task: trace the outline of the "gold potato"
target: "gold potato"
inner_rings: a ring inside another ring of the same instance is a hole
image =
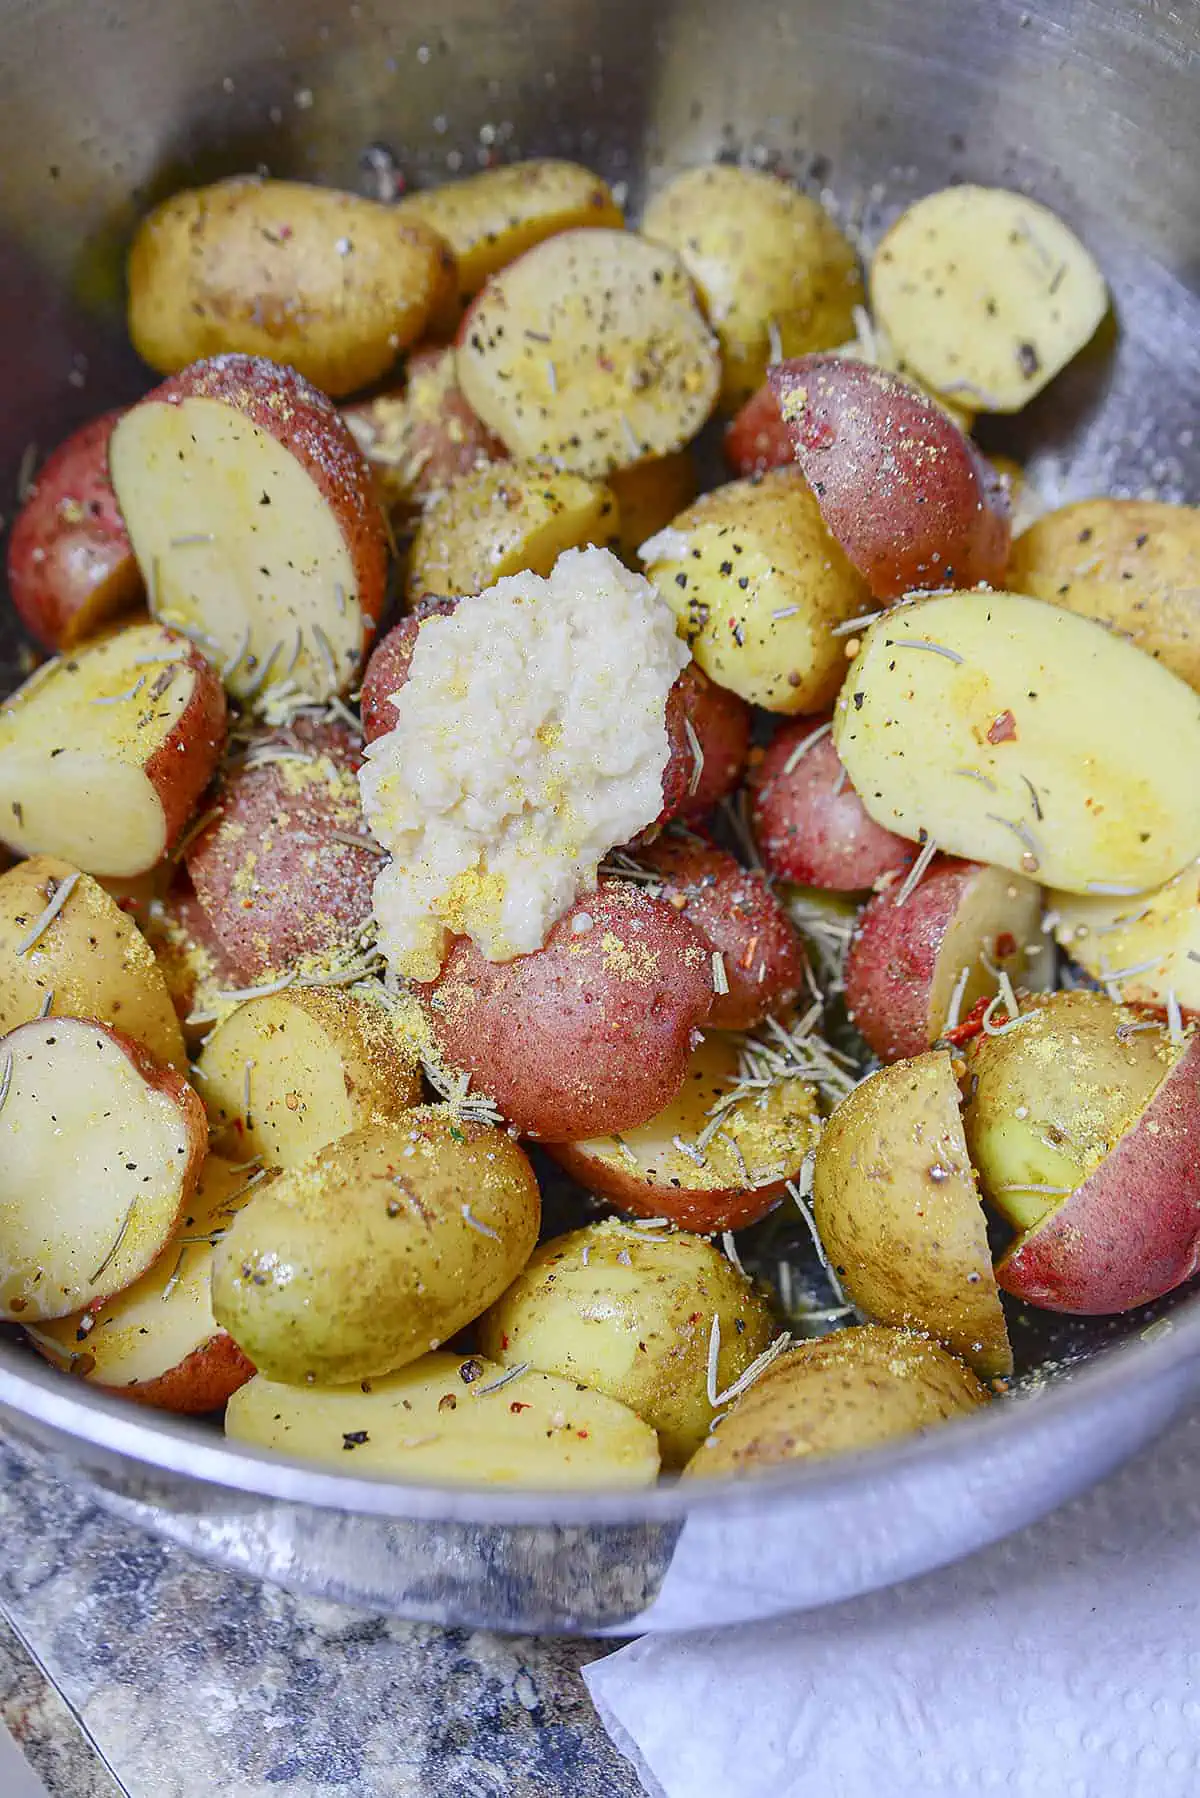
[[[636,568],[641,567],[636,556],[642,544],[667,526],[697,495],[697,474],[695,461],[690,449],[682,449],[672,454],[647,460],[612,472],[607,481],[619,507],[619,549],[623,558]]]
[[[703,1441],[717,1409],[708,1394],[708,1364],[715,1323],[719,1344],[715,1385],[719,1396],[733,1386],[769,1344],[774,1329],[768,1306],[751,1283],[722,1253],[697,1236],[605,1220],[543,1243],[515,1281],[479,1322],[479,1343],[483,1353],[507,1365],[523,1363],[579,1382],[622,1402],[657,1430],[664,1467],[680,1467]]]
[[[259,1155],[268,1168],[294,1168],[319,1149],[354,1131],[374,1125],[401,1124],[421,1095],[419,1060],[414,1040],[399,1020],[381,1006],[338,989],[294,988],[245,1001],[215,1029],[201,1053],[195,1072],[195,1086],[205,1104],[216,1142],[240,1159]]]
[[[517,1275],[536,1243],[540,1217],[539,1189],[525,1155],[504,1131],[470,1122],[446,1106],[412,1110],[401,1125],[363,1128],[322,1149],[253,1196],[215,1252],[213,1272],[213,1313],[259,1369],[273,1378],[298,1383],[336,1384],[392,1372],[438,1345],[481,1313]]]
[[[1059,892],[1049,895],[1054,932],[1060,945],[1091,978],[1118,991],[1124,1001],[1168,1007],[1172,997],[1183,1010],[1200,1014],[1200,863],[1192,863],[1159,888],[1133,896],[1081,896]]]
[[[386,374],[403,348],[421,338],[431,317],[453,291],[454,259],[446,245],[425,223],[392,207],[333,189],[256,177],[237,178],[177,194],[150,212],[134,238],[128,265],[129,333],[141,358],[162,374],[172,374],[203,358],[236,351],[288,364],[333,398],[349,394]]]
[[[924,1430],[957,1416],[967,1415],[988,1400],[987,1391],[965,1365],[926,1337],[895,1329],[873,1326],[845,1329],[788,1350],[757,1379],[684,1470],[687,1478],[729,1476],[799,1459],[851,1452]]]
[[[720,343],[723,371],[721,405],[733,412],[762,385],[770,361],[831,348],[854,332],[854,310],[865,298],[855,249],[818,202],[775,175],[723,164],[692,169],[674,179],[647,207],[642,228],[646,236],[675,250],[693,277]]]
[[[730,482],[702,496],[641,551],[648,575],[672,609],[700,667],[714,682],[771,711],[790,713],[818,711],[832,702],[847,669],[843,643],[832,627],[873,609],[869,590],[823,522],[816,499],[796,469],[771,471],[760,479]]]
[[[652,1485],[660,1466],[655,1432],[623,1405],[576,1383],[532,1370],[517,1375],[482,1357],[432,1353],[383,1378],[323,1389],[282,1384],[260,1375],[232,1395],[224,1423],[229,1438],[313,1461],[334,1463],[340,1473],[390,1474],[401,1479],[465,1485],[518,1485],[549,1489]]]

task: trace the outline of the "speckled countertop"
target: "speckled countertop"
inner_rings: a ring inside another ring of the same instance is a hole
[[[406,1624],[302,1599],[212,1570],[118,1522],[54,1479],[23,1453],[0,1440],[0,1718],[17,1738],[52,1798],[393,1798],[637,1798],[642,1788],[602,1731],[579,1678],[580,1668],[612,1644],[529,1639]]]

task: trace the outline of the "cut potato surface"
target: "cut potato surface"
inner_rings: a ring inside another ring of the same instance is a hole
[[[932,1333],[986,1377],[1012,1371],[1012,1358],[959,1109],[959,1096],[948,1053],[938,1050],[893,1065],[865,1079],[833,1113],[817,1146],[812,1205],[819,1233],[848,1297],[872,1319]]]
[[[176,1074],[160,1067],[128,1039],[93,1021],[56,1018],[27,1023],[0,1040],[0,1083],[7,1093],[0,1114],[0,1317],[26,1323],[62,1316],[109,1297],[138,1279],[162,1251],[194,1189],[207,1145],[207,1127],[199,1100]]]
[[[410,605],[427,594],[461,596],[479,594],[503,577],[527,571],[548,577],[562,552],[587,545],[612,549],[619,541],[620,517],[616,499],[609,487],[578,475],[504,461],[461,475],[431,501],[414,534],[406,576],[406,589]]]
[[[210,1280],[213,1237],[224,1231],[254,1184],[249,1170],[211,1155],[204,1165],[200,1181],[163,1253],[141,1278],[100,1306],[46,1323],[27,1332],[38,1349],[72,1375],[146,1405],[185,1414],[202,1414],[216,1409],[255,1372],[252,1365],[212,1317]]]
[[[235,1393],[226,1409],[225,1432],[232,1439],[308,1460],[335,1464],[339,1472],[383,1474],[432,1483],[525,1485],[548,1489],[651,1485],[659,1470],[656,1433],[623,1404],[572,1382],[531,1370],[513,1379],[510,1371],[483,1358],[436,1353],[384,1378],[324,1390],[284,1385],[260,1376]]]
[[[114,431],[109,454],[113,481],[157,619],[194,637],[213,656],[230,691],[244,698],[285,679],[319,700],[349,689],[384,603],[387,551],[383,523],[367,464],[345,423],[328,399],[292,370],[249,356],[228,356],[197,364],[160,386],[127,413]]]
[[[0,1034],[42,1016],[48,1002],[51,1015],[94,1018],[121,1031],[163,1063],[184,1073],[188,1059],[169,988],[150,946],[131,919],[97,882],[55,857],[33,856],[0,876]],[[72,883],[59,905],[59,894],[66,882]]]
[[[399,1122],[422,1095],[416,1046],[395,1015],[376,1004],[339,990],[296,989],[246,1001],[216,1028],[201,1053],[196,1070],[196,1087],[206,1106],[215,1138],[238,1159],[259,1155],[269,1168],[291,1168],[316,1151],[357,1129],[376,1123]]]
[[[181,833],[215,769],[225,741],[225,698],[214,671],[185,636],[156,624],[133,625],[79,651],[44,665],[0,707],[0,837],[19,853],[56,855],[94,875],[135,876],[154,868]]]
[[[1018,594],[941,595],[897,608],[869,629],[836,706],[834,744],[870,816],[899,835],[933,842],[948,853],[996,865],[1072,892],[1137,892],[1158,886],[1200,854],[1200,698],[1173,674],[1094,622]]]
[[[1058,943],[1096,981],[1119,993],[1125,1002],[1142,1002],[1166,1007],[1173,998],[1184,1011],[1200,1012],[1200,864],[1193,863],[1161,887],[1134,897],[1091,896],[1055,892],[1049,896],[1050,916]]]
[[[789,1180],[796,1180],[821,1131],[815,1088],[800,1078],[781,1078],[764,1093],[749,1090],[729,1104],[738,1082],[739,1047],[737,1038],[714,1031],[693,1051],[679,1096],[648,1122],[609,1136],[554,1146],[550,1151],[556,1161],[584,1187],[641,1216],[666,1217],[683,1229],[704,1233],[747,1227],[773,1208]]]
[[[525,1364],[580,1382],[623,1403],[656,1429],[665,1467],[680,1467],[702,1443],[718,1408],[709,1393],[709,1355],[716,1343],[714,1392],[718,1398],[732,1388],[767,1347],[775,1330],[769,1309],[748,1278],[714,1247],[694,1236],[605,1220],[543,1243],[508,1290],[479,1322],[479,1345],[484,1354],[509,1366]]]
[[[1101,271],[1076,237],[1050,209],[1025,196],[1005,190],[962,184],[934,193],[910,207],[880,242],[870,268],[871,306],[898,353],[924,384],[942,395],[982,411],[1007,413],[1019,410],[1090,340],[1108,309],[1108,294]]]
[[[715,404],[720,378],[718,347],[698,307],[684,266],[672,252],[629,233],[606,230],[571,231],[547,240],[491,279],[468,311],[457,339],[458,380],[470,406],[516,457],[551,459],[556,465],[594,478],[681,449],[698,431]]]

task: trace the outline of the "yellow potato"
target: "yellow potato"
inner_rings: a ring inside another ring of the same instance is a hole
[[[398,208],[326,188],[256,177],[242,177],[178,194],[158,207],[142,222],[131,248],[128,271],[130,335],[140,356],[159,372],[169,375],[202,358],[236,350],[290,365],[334,398],[351,393],[386,374],[400,350],[421,337],[431,316],[454,288],[453,256],[441,239],[416,217],[404,218]]]
[[[318,1150],[357,1129],[377,1124],[401,1123],[421,1096],[420,1064],[414,1041],[388,1010],[339,989],[292,989],[246,1001],[215,1029],[199,1057],[194,1084],[206,1106],[215,1140],[240,1159],[260,1155],[267,1167],[294,1168]]]
[[[665,1467],[681,1467],[704,1439],[716,1410],[708,1395],[708,1363],[715,1318],[719,1336],[717,1396],[731,1388],[769,1344],[774,1329],[767,1304],[725,1256],[698,1236],[604,1220],[543,1243],[516,1280],[479,1322],[481,1352],[504,1364],[527,1364],[584,1384],[623,1403],[656,1429]]]
[[[818,1146],[814,1169],[813,1210],[820,1236],[849,1298],[867,1314],[883,1322],[930,1332],[986,1376],[1011,1372],[1012,1357],[959,1111],[959,1097],[948,1052],[934,1051],[894,1063],[867,1078],[834,1110]]]
[[[637,568],[637,553],[643,543],[667,526],[697,495],[697,477],[695,463],[690,449],[684,449],[674,453],[613,471],[607,482],[619,506],[619,547],[621,555]]]
[[[961,184],[936,192],[908,208],[877,247],[870,271],[871,309],[916,377],[937,393],[982,411],[1007,413],[1019,410],[1090,340],[1108,309],[1108,294],[1101,272],[1081,243],[1054,213],[1034,200],[1006,190]]]
[[[876,822],[914,841],[932,839],[942,851],[1036,876],[1042,884],[1080,893],[1133,893],[1156,887],[1200,854],[1200,698],[1176,676],[1097,623],[1027,597],[1000,592],[944,595],[905,604],[870,627],[837,702],[833,740],[853,787]]]
[[[353,1385],[319,1389],[281,1384],[260,1375],[233,1395],[226,1410],[225,1433],[232,1439],[313,1461],[333,1463],[339,1472],[388,1474],[406,1480],[473,1485],[505,1484],[547,1488],[653,1485],[659,1467],[658,1446],[653,1430],[623,1405],[574,1383],[531,1370],[507,1381],[504,1369],[479,1357],[430,1353],[397,1373]]]
[[[255,1194],[216,1250],[213,1269],[213,1314],[260,1370],[272,1377],[298,1383],[334,1384],[391,1372],[437,1346],[481,1313],[517,1275],[535,1245],[540,1221],[539,1191],[527,1158],[506,1132],[461,1119],[448,1107],[428,1107],[409,1112],[403,1125],[364,1128],[326,1147]]]
[[[732,482],[703,495],[642,549],[647,573],[671,607],[701,669],[718,684],[773,712],[818,712],[832,701],[847,669],[843,639],[833,635],[833,627],[872,608],[869,591],[823,523],[817,503],[798,471],[784,468],[758,479]]]
[[[540,159],[496,167],[435,188],[406,195],[394,209],[401,218],[417,220],[432,228],[449,246],[456,256],[458,293],[464,301],[474,296],[490,277],[533,246],[565,230],[592,227],[622,228],[624,218],[606,183],[588,169],[564,160]]]
[[[411,604],[424,595],[460,596],[480,593],[501,577],[527,571],[546,577],[564,550],[590,545],[613,547],[619,539],[620,517],[617,501],[610,487],[577,475],[528,464],[506,462],[483,466],[456,478],[430,502],[416,529],[409,557],[405,588]]]
[[[1095,896],[1084,897],[1062,892],[1049,894],[1050,914],[1058,943],[1090,976],[1119,992],[1124,1001],[1168,1006],[1172,994],[1179,1007],[1200,1013],[1200,863],[1193,863],[1158,889],[1131,897]]]
[[[895,1329],[870,1327],[846,1329],[796,1346],[771,1365],[747,1391],[686,1467],[685,1478],[718,1477],[753,1471],[797,1459],[851,1452],[935,1426],[956,1416],[967,1415],[988,1399],[988,1392],[963,1364],[927,1338]]]
[[[97,881],[54,856],[35,855],[0,875],[0,1035],[39,1016],[50,995],[52,1015],[92,1017],[123,1032],[162,1062],[184,1073],[188,1059],[179,1022],[165,979],[144,936]],[[30,935],[63,882],[75,877],[75,883],[62,907],[28,948]]]
[[[642,228],[646,236],[675,250],[693,277],[721,345],[723,370],[721,406],[732,412],[762,386],[770,360],[828,349],[844,340],[854,329],[854,309],[864,298],[856,251],[818,202],[774,175],[735,166],[717,165],[690,170],[674,179],[647,207]]]
[[[1010,587],[1109,625],[1200,691],[1200,508],[1143,500],[1098,498],[1060,508],[1037,519],[1014,543],[1007,577]]]

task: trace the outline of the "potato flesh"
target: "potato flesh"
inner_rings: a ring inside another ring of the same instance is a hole
[[[322,699],[347,689],[360,663],[363,627],[354,562],[335,512],[291,451],[234,407],[209,398],[189,398],[177,404],[148,403],[132,409],[114,435],[112,473],[155,617],[193,637],[218,664],[229,690],[242,697],[269,680],[292,679],[305,692]]]
[[[1054,982],[1054,958],[1052,944],[1041,928],[1041,892],[1032,882],[995,868],[985,868],[967,890],[942,943],[929,996],[930,1044],[946,1029],[956,992],[958,996],[958,1021],[967,1018],[980,998],[990,998],[998,991],[996,976],[987,965],[987,961],[1008,974],[1015,987],[1030,991],[1043,990]],[[967,976],[965,986],[960,984],[965,969]]]
[[[1133,897],[1080,896],[1056,892],[1048,896],[1057,940],[1065,951],[1094,979],[1114,987],[1125,1001],[1167,1006],[1172,995],[1183,1010],[1200,1012],[1200,864],[1194,863],[1156,890]]]
[[[1096,624],[1019,594],[977,593],[941,596],[904,605],[870,628],[837,703],[833,741],[855,789],[875,821],[913,840],[933,839],[942,851],[1037,877],[1044,884],[1082,893],[1111,885],[1132,893],[1156,886],[1200,854],[1200,788],[1191,772],[1200,761],[1200,700],[1175,676]]]
[[[660,1464],[654,1431],[619,1402],[532,1369],[497,1390],[488,1391],[506,1370],[482,1358],[430,1353],[399,1373],[360,1384],[322,1389],[288,1386],[258,1376],[231,1397],[226,1411],[225,1432],[232,1439],[314,1461],[333,1463],[342,1474],[376,1473],[432,1483],[528,1485],[547,1489],[652,1485]]]
[[[1047,208],[1023,195],[965,184],[934,193],[908,209],[880,242],[870,269],[872,308],[904,361],[934,392],[984,411],[1005,413],[1019,411],[1089,341],[1108,309],[1108,294],[1100,270],[1074,234]]]
[[[161,1251],[179,1213],[190,1146],[186,1122],[177,1104],[150,1085],[109,1033],[84,1021],[56,1019],[24,1026],[0,1042],[0,1079],[11,1055],[12,1073],[0,1120],[0,1316],[22,1322],[62,1316],[135,1281]]]
[[[432,501],[416,530],[409,557],[406,591],[413,602],[428,594],[462,596],[479,594],[501,577],[528,571],[546,577],[562,552],[587,545],[610,547],[619,539],[620,510],[610,488],[577,475],[504,463],[461,476]]]

